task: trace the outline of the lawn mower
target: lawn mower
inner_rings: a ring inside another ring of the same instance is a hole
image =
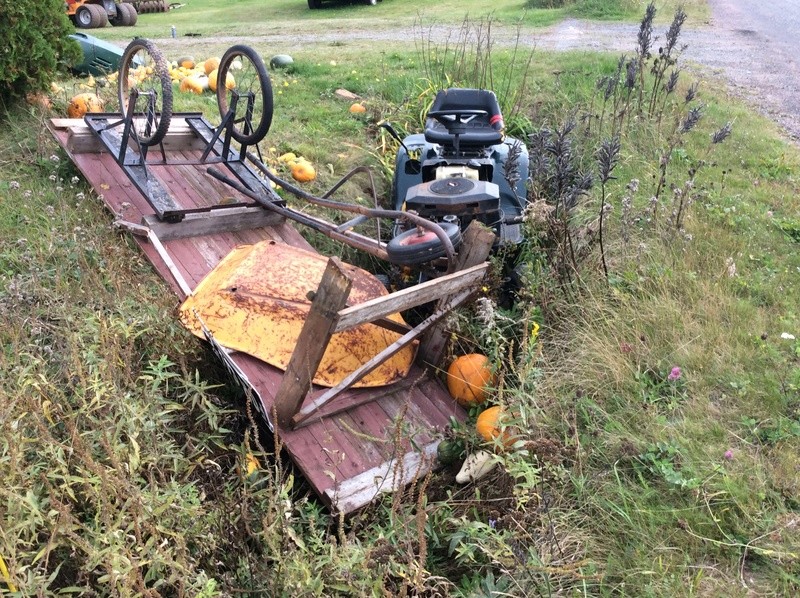
[[[453,88],[439,91],[427,115],[424,133],[412,134],[402,139],[389,123],[381,124],[401,145],[396,157],[392,191],[392,202],[396,210],[413,213],[439,224],[445,230],[455,248],[460,244],[462,231],[475,219],[494,230],[496,236],[495,249],[514,247],[522,241],[522,217],[525,206],[529,159],[526,146],[519,140],[504,136],[504,123],[496,96],[491,90]],[[439,239],[428,231],[399,220],[395,224],[392,238],[387,244],[388,257],[394,264],[411,265],[429,263],[444,255],[444,249]]]

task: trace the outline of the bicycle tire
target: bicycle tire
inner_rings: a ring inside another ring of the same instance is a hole
[[[218,67],[217,101],[220,113],[220,117],[224,119],[228,112],[233,94],[238,94],[236,114],[233,115],[232,134],[233,138],[242,145],[254,145],[261,141],[269,131],[273,115],[273,96],[271,82],[263,61],[253,48],[243,45],[235,45],[228,49],[223,56]],[[254,95],[254,105],[253,114],[249,123],[246,114],[247,100],[240,92],[248,83],[257,85],[257,90],[249,89]],[[235,82],[233,89],[228,89],[226,82],[230,70]],[[241,68],[231,68],[237,59],[241,64]]]
[[[162,141],[170,126],[173,105],[172,84],[166,60],[154,44],[149,40],[142,38],[135,38],[126,48],[121,59],[118,83],[118,91],[121,111],[123,115],[127,114],[129,100],[132,89],[137,88],[146,80],[148,93],[140,95],[134,108],[132,130],[139,145],[144,146],[156,145]],[[142,81],[136,81],[143,67],[145,71]],[[150,106],[152,96],[154,105]],[[153,72],[147,73],[149,67]],[[138,57],[139,63],[134,65]]]

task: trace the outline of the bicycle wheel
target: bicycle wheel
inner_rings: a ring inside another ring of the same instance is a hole
[[[166,61],[161,53],[151,41],[141,38],[135,38],[127,47],[122,56],[118,84],[120,107],[123,115],[127,114],[130,100],[134,98],[132,130],[136,139],[141,146],[157,145],[163,138],[169,129],[172,113],[172,85]]]
[[[262,140],[270,129],[273,113],[273,97],[271,83],[262,59],[252,48],[242,45],[235,45],[226,51],[219,64],[217,82],[217,99],[221,117],[225,118],[235,101],[235,113],[233,114],[232,137],[242,145],[253,145]]]

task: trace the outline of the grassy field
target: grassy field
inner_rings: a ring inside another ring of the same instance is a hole
[[[453,326],[454,354],[478,349],[491,357],[499,377],[490,401],[511,411],[521,439],[487,478],[467,487],[454,484],[455,469],[447,468],[343,521],[327,514],[255,420],[210,353],[178,325],[174,299],[89,188],[46,133],[41,108],[19,107],[0,126],[0,461],[0,595],[197,596],[604,596],[788,596],[800,593],[800,312],[800,152],[783,141],[775,127],[717,89],[695,88],[687,70],[669,94],[653,82],[652,60],[633,78],[616,56],[534,53],[533,61],[504,47],[478,58],[476,51],[424,53],[412,42],[375,51],[309,46],[293,51],[293,69],[271,72],[276,101],[275,123],[261,149],[269,162],[285,150],[306,155],[320,175],[308,188],[320,192],[358,163],[373,166],[386,200],[394,146],[375,125],[386,118],[403,131],[416,131],[430,95],[457,72],[456,85],[481,84],[489,61],[510,129],[527,140],[537,165],[531,172],[526,244],[517,260],[524,279],[516,303],[508,305],[494,284],[477,308],[462,311]],[[346,27],[372,27],[375,10],[399,20],[405,4],[395,0],[310,12],[302,2],[195,2],[169,15],[143,15],[139,32],[160,31],[195,10],[206,15],[209,35],[239,28],[325,27],[331,15],[346,15]],[[214,100],[176,92],[176,110],[202,109],[216,122]],[[343,86],[363,96],[367,112],[356,116],[332,93]],[[65,89],[52,95],[55,114],[86,80],[59,81]],[[225,10],[232,6],[286,9],[253,25],[250,11]],[[456,3],[443,2],[424,5],[444,21]],[[188,50],[199,59],[220,51],[194,40]],[[448,433],[478,446],[470,425]],[[585,194],[564,193],[582,186],[589,171],[595,182]],[[497,7],[497,19],[512,18],[510,4]],[[351,184],[344,193],[353,200],[366,191]],[[324,252],[343,251],[314,238]],[[266,57],[275,50],[254,40]]]
[[[521,22],[528,26],[543,26],[550,25],[566,17],[638,20],[647,4],[644,0],[582,0],[564,3],[553,0],[553,9],[534,8],[538,4],[547,6],[550,0],[503,0],[491,3],[475,0],[440,0],[436,2],[413,3],[403,0],[384,0],[374,7],[357,2],[326,1],[322,9],[310,10],[304,0],[189,0],[182,8],[165,13],[139,15],[135,35],[156,39],[169,37],[174,24],[180,37],[190,33],[205,36],[260,36],[289,33],[312,35],[329,31],[382,30],[397,27],[410,27],[420,21],[428,25],[457,23],[467,16],[474,20],[490,16],[500,24],[512,25]],[[675,8],[681,4],[695,22],[703,22],[708,15],[706,0],[662,0],[656,4],[661,22],[669,21]],[[131,29],[107,27],[91,32],[104,39],[127,40],[132,36]],[[202,45],[203,39],[184,39]]]

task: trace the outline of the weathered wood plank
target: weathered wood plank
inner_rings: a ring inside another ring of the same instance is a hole
[[[303,400],[310,389],[313,377],[316,373],[334,330],[337,312],[345,305],[352,285],[352,281],[341,266],[339,259],[332,256],[329,261],[311,305],[278,391],[276,402],[279,429],[289,429],[292,424],[292,418],[299,409]]]
[[[337,511],[348,513],[370,502],[381,493],[386,493],[401,489],[414,480],[422,477],[430,471],[435,460],[436,450],[440,441],[436,441],[424,447],[422,451],[414,451],[405,454],[401,460],[392,459],[326,491],[325,495]]]
[[[448,296],[461,290],[478,284],[483,278],[489,264],[482,263],[463,270],[380,297],[365,302],[358,305],[346,308],[340,311],[335,331],[340,332],[410,308]]]
[[[69,128],[67,147],[72,154],[93,153],[103,153],[107,151],[104,145],[83,122],[82,126],[74,126]],[[171,127],[169,132],[164,136],[163,143],[165,150],[181,150],[185,149],[196,150],[205,148],[205,143],[195,135],[193,131],[187,127],[179,129],[175,129]]]
[[[144,216],[143,223],[157,234],[162,241],[210,235],[222,232],[236,232],[249,229],[266,227],[278,224],[284,220],[283,216],[259,207],[240,207],[238,208],[222,208],[208,212],[187,214],[182,221],[174,223],[163,222],[151,215]]]

